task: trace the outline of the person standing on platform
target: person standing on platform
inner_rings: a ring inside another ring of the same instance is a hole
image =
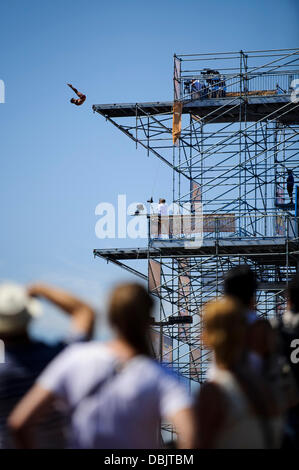
[[[167,216],[168,214],[168,207],[164,198],[160,198],[159,200],[158,209],[158,214],[161,216]]]
[[[158,238],[167,239],[169,238],[169,222],[168,211],[168,207],[164,198],[160,198],[159,200],[158,209]]]
[[[226,83],[224,75],[223,77],[222,75],[219,85],[220,90],[219,95],[221,97],[225,97],[226,95]]]
[[[293,203],[293,196],[294,182],[294,178],[293,171],[290,169],[286,171],[288,171],[287,186],[288,195],[289,195],[291,203]]]
[[[220,87],[219,86],[219,78],[218,76],[212,79],[212,98],[218,98],[219,96]]]
[[[191,82],[191,89],[192,99],[200,99],[202,96],[202,89],[203,87],[201,81],[197,79],[193,79]]]

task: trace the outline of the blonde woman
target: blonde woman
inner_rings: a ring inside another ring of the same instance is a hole
[[[244,346],[246,339],[247,325],[246,316],[242,306],[234,298],[225,297],[211,302],[205,305],[203,318],[204,324],[203,338],[207,347],[213,350],[215,362],[208,381],[201,388],[197,403],[198,437],[197,447],[202,448],[262,449],[276,447],[279,440],[277,434],[276,420],[279,416],[279,412],[275,406],[275,401],[267,385],[250,370],[244,363]]]

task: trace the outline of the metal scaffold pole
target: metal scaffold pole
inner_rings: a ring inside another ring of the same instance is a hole
[[[105,118],[136,143],[142,159],[142,148],[169,168],[173,199],[181,209],[179,214],[171,214],[167,231],[162,235],[153,231],[155,219],[149,216],[149,234],[147,247],[112,250],[96,249],[94,254],[133,272],[149,282],[149,289],[159,301],[159,338],[158,357],[180,373],[193,386],[204,381],[212,358],[202,341],[202,306],[216,295],[221,295],[223,277],[230,268],[240,264],[247,264],[253,268],[258,277],[258,314],[267,318],[281,314],[284,304],[283,290],[299,264],[298,218],[295,214],[295,206],[287,191],[287,170],[292,170],[295,182],[299,182],[298,136],[299,132],[299,101],[293,98],[293,81],[299,78],[299,48],[265,51],[247,51],[200,54],[175,54],[174,59],[174,101],[160,101],[129,104],[94,105],[92,109]],[[192,249],[197,228],[194,208],[202,207],[201,232],[201,243]],[[146,273],[137,270],[138,260],[146,260],[153,270]],[[174,102],[181,111],[178,128],[174,129]],[[169,318],[180,318],[182,322],[169,324]],[[184,319],[192,319],[192,323],[184,323]]]

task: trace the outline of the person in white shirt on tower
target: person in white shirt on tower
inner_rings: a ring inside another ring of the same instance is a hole
[[[159,200],[158,209],[159,222],[158,223],[158,237],[162,239],[168,239],[169,237],[169,224],[168,211],[168,207],[164,198],[160,198]]]

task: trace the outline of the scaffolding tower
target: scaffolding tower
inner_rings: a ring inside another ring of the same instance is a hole
[[[234,266],[245,263],[253,268],[258,278],[257,308],[259,315],[266,317],[281,315],[285,304],[284,292],[286,285],[295,272],[299,270],[298,207],[298,192],[291,198],[287,190],[287,170],[292,170],[296,184],[299,180],[298,135],[299,115],[299,101],[296,89],[299,85],[299,49],[278,50],[178,55],[174,55],[174,72],[173,76],[174,100],[142,103],[93,105],[93,110],[99,114],[168,167],[171,173],[173,202],[180,208],[179,213],[173,214],[162,238],[160,229],[156,234],[157,216],[149,216],[149,229],[148,246],[144,248],[94,249],[94,255],[112,262],[148,281],[150,290],[159,300],[160,322],[165,322],[164,328],[155,330],[160,342],[160,360],[170,363],[191,384],[204,382],[211,357],[202,342],[202,307],[205,302],[222,293],[223,275]],[[202,208],[201,223],[201,243],[194,246],[194,208],[196,204]],[[179,325],[166,323],[171,316],[192,316],[193,324]],[[148,267],[147,274],[138,269],[138,260],[146,260]],[[175,116],[178,112],[178,126],[174,134]]]

